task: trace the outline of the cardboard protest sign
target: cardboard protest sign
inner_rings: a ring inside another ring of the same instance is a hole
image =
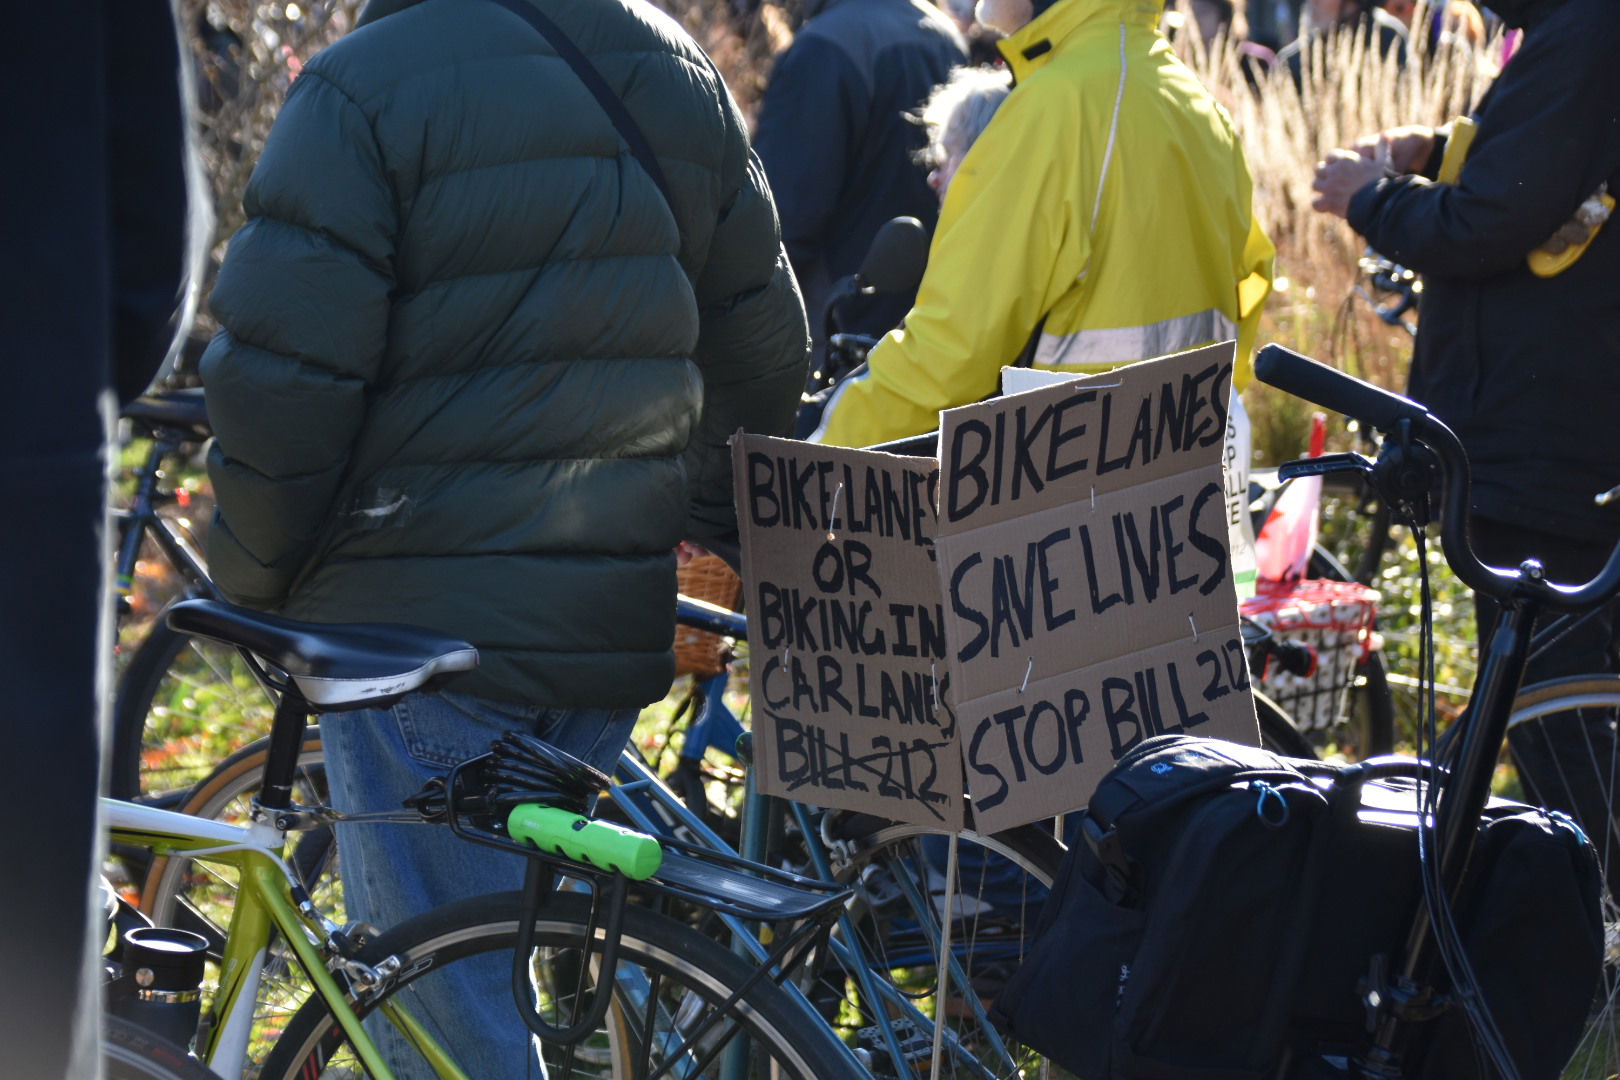
[[[1116,758],[1145,737],[1174,730],[1255,743],[1257,734],[1229,561],[1222,458],[1227,431],[1233,348],[1229,342],[947,412],[942,421],[936,552],[943,587],[953,711],[958,719],[977,829],[990,832],[1078,808]]]
[[[1225,446],[1222,459],[1225,473],[1225,513],[1233,562],[1235,590],[1240,603],[1254,595],[1257,574],[1255,564],[1255,537],[1249,511],[1250,463],[1252,447],[1250,422],[1240,397],[1234,393],[1229,396]],[[1001,372],[1001,391],[1004,396],[1083,378],[1077,373],[1031,368],[1004,367]]]
[[[741,434],[732,443],[749,626],[750,670],[756,773],[761,791],[817,805],[858,810],[901,821],[954,829],[962,827],[964,779],[954,720],[939,703],[948,681],[944,618],[934,551],[936,462]]]

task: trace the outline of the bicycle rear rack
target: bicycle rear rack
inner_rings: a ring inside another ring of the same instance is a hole
[[[525,875],[518,946],[514,954],[513,993],[520,1014],[534,1035],[560,1045],[574,1045],[596,1030],[612,999],[628,877],[512,840],[498,815],[491,814],[479,774],[490,754],[457,765],[444,780],[444,803],[424,815],[444,819],[454,834],[473,843],[517,853],[529,860]],[[667,899],[678,900],[749,922],[772,925],[771,948],[755,971],[686,1041],[693,1046],[763,977],[781,984],[821,945],[852,894],[847,888],[666,837],[657,838],[665,853],[657,871],[637,886]],[[555,890],[558,876],[572,877],[588,885],[592,899],[580,971],[596,967],[597,983],[584,1016],[561,1027],[543,1021],[530,1001],[527,962],[535,918]]]

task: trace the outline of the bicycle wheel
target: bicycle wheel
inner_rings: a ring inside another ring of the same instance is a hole
[[[1310,738],[1296,727],[1285,711],[1263,694],[1255,691],[1254,696],[1259,731],[1262,746],[1280,755],[1290,757],[1316,758],[1318,754]]]
[[[572,1048],[540,1043],[537,1048],[548,1076],[639,1078],[669,1072],[683,1077],[718,1076],[728,1060],[743,1066],[743,1075],[821,1080],[861,1075],[831,1034],[779,987],[766,980],[756,981],[724,1015],[716,1012],[756,969],[711,940],[649,910],[626,906],[613,1000],[600,1030]],[[459,972],[509,988],[520,919],[518,893],[507,893],[461,901],[411,919],[366,945],[360,958],[371,964],[396,957],[399,971],[383,988],[351,1003],[363,1015],[400,1005],[455,1053],[468,1049],[444,1038],[468,1022],[446,988]],[[579,944],[587,938],[588,899],[576,893],[558,893],[533,919],[534,947],[529,964],[534,1006],[548,1023],[561,1023],[595,983],[595,965],[582,964]],[[260,1080],[308,1080],[362,1076],[364,1071],[324,1001],[316,997],[297,1013],[267,1059]],[[509,1022],[516,1035],[509,1054],[494,1050],[496,1078],[543,1075],[520,1021],[514,1015]],[[400,1080],[419,1074],[397,1070]],[[747,1052],[740,1063],[731,1054]]]
[[[119,677],[110,745],[107,788],[112,797],[158,801],[175,799],[209,775],[218,762],[269,731],[275,703],[234,648],[173,631],[159,617]]]
[[[1616,785],[1620,778],[1620,753],[1616,752],[1616,721],[1620,714],[1620,676],[1581,676],[1545,681],[1522,689],[1512,705],[1507,742],[1519,767],[1528,799],[1570,814],[1580,824],[1596,850],[1605,886],[1601,902],[1606,941],[1605,976],[1589,1017],[1587,1030],[1564,1076],[1608,1078],[1620,1071],[1620,902],[1620,825],[1615,820]]]
[[[1374,650],[1357,664],[1355,680],[1351,683],[1348,713],[1349,725],[1347,740],[1358,757],[1365,758],[1393,753],[1395,748],[1395,700],[1389,681],[1387,663],[1382,650]]]
[[[949,835],[923,826],[880,822],[865,816],[833,813],[824,821],[835,877],[856,890],[848,917],[835,935],[835,945],[805,989],[819,1011],[861,1055],[874,1077],[928,1077],[933,1059],[934,1028],[927,1018],[944,1018],[942,1075],[951,1077],[1029,1075],[1045,1065],[1035,1052],[1007,1041],[989,1025],[987,1014],[992,999],[1026,954],[1040,907],[1049,891],[1064,850],[1048,825],[1030,825],[988,836],[965,830],[958,838],[955,879],[949,878]],[[940,979],[939,959],[947,892],[950,896],[950,964]],[[884,981],[882,985],[865,983],[868,973]]]
[[[105,1080],[220,1080],[215,1074],[183,1049],[156,1036],[134,1023],[117,1016],[103,1015],[102,1050],[103,1073]]]

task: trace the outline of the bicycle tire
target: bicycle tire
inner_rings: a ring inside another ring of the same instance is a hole
[[[1352,732],[1357,739],[1356,752],[1362,759],[1394,753],[1396,712],[1394,696],[1389,680],[1387,661],[1383,650],[1373,650],[1358,664],[1356,678],[1351,687],[1349,712]]]
[[[217,1075],[181,1048],[153,1034],[135,1023],[114,1015],[104,1015],[102,1033],[102,1059],[104,1080],[219,1080]]]
[[[172,802],[209,775],[218,762],[269,731],[275,704],[234,648],[174,631],[159,617],[120,675],[115,698],[108,764],[107,792],[117,799]]]
[[[1516,759],[1539,746],[1548,751],[1559,790],[1538,790],[1527,784],[1526,798],[1570,812],[1591,840],[1596,851],[1604,884],[1601,906],[1606,946],[1605,972],[1598,998],[1594,1001],[1583,1038],[1563,1075],[1570,1078],[1611,1077],[1620,1072],[1620,900],[1620,823],[1616,817],[1617,782],[1620,778],[1620,755],[1616,751],[1615,726],[1620,713],[1620,676],[1592,675],[1549,680],[1522,688],[1513,701],[1508,727],[1508,743]],[[1569,785],[1582,778],[1596,785],[1595,795],[1602,805],[1572,795]],[[1541,787],[1552,787],[1544,775]]]
[[[1285,757],[1316,758],[1318,754],[1315,746],[1309,737],[1296,726],[1286,712],[1266,695],[1255,690],[1254,695],[1259,735],[1263,747]]]
[[[989,836],[967,830],[959,834],[955,886],[951,891],[951,966],[942,991],[938,960],[949,868],[949,834],[930,827],[880,821],[860,815],[829,815],[825,828],[838,831],[846,821],[859,834],[831,845],[833,877],[855,890],[846,918],[834,935],[850,954],[820,956],[804,983],[807,995],[844,1041],[855,1047],[876,1077],[928,1078],[933,1058],[934,1028],[927,1018],[947,1017],[941,1044],[943,1076],[1040,1075],[1045,1062],[1032,1050],[1008,1042],[988,1024],[989,1002],[1025,957],[1042,902],[1051,888],[1065,849],[1048,825],[1028,825]],[[862,984],[864,971],[889,983],[895,991],[879,990],[875,1004]],[[899,1005],[903,1000],[924,1016],[921,1021]]]
[[[114,703],[112,728],[109,738],[107,789],[111,797],[123,800],[134,800],[141,794],[142,737],[147,716],[161,680],[184,645],[184,636],[170,629],[159,619],[133,654],[119,677]]]
[[[647,1012],[654,1024],[667,1020],[683,1026],[662,1033],[674,1038],[702,1013],[728,998],[757,969],[711,939],[645,908],[626,906],[614,1003],[599,1034],[573,1062],[575,1075],[628,1079],[648,1073],[636,1070],[638,1050],[653,1050],[665,1040],[638,1036],[647,1017],[631,1015],[638,988],[652,987],[651,999],[665,1007]],[[509,955],[516,943],[520,918],[518,893],[507,893],[455,902],[407,921],[364,946],[360,959],[374,964],[390,956],[399,959],[399,974],[381,990],[351,1003],[365,1016],[386,1002],[406,1004],[418,1021],[437,1026],[420,993],[423,983],[466,957]],[[748,1035],[751,1074],[818,1080],[851,1080],[862,1075],[832,1035],[777,985],[763,979],[750,986],[733,1009]],[[307,1080],[364,1075],[323,999],[313,997],[294,1017],[266,1059],[260,1080]],[[570,955],[576,957],[570,975],[580,974],[576,946],[587,938],[588,899],[576,893],[557,893],[534,919],[536,961],[567,966]],[[503,1075],[529,1075],[533,1056],[526,1055]],[[547,1058],[564,1056],[563,1049],[545,1043]],[[702,1075],[712,1075],[726,1055],[721,1052]],[[561,983],[545,981],[537,984],[555,988]],[[664,997],[673,987],[679,996]]]

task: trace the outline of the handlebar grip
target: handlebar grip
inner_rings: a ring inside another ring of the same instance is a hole
[[[1273,343],[1261,349],[1256,357],[1254,368],[1256,377],[1262,381],[1306,400],[1349,416],[1383,430],[1391,429],[1400,419],[1417,419],[1427,415],[1427,410],[1415,401],[1371,384]]]

